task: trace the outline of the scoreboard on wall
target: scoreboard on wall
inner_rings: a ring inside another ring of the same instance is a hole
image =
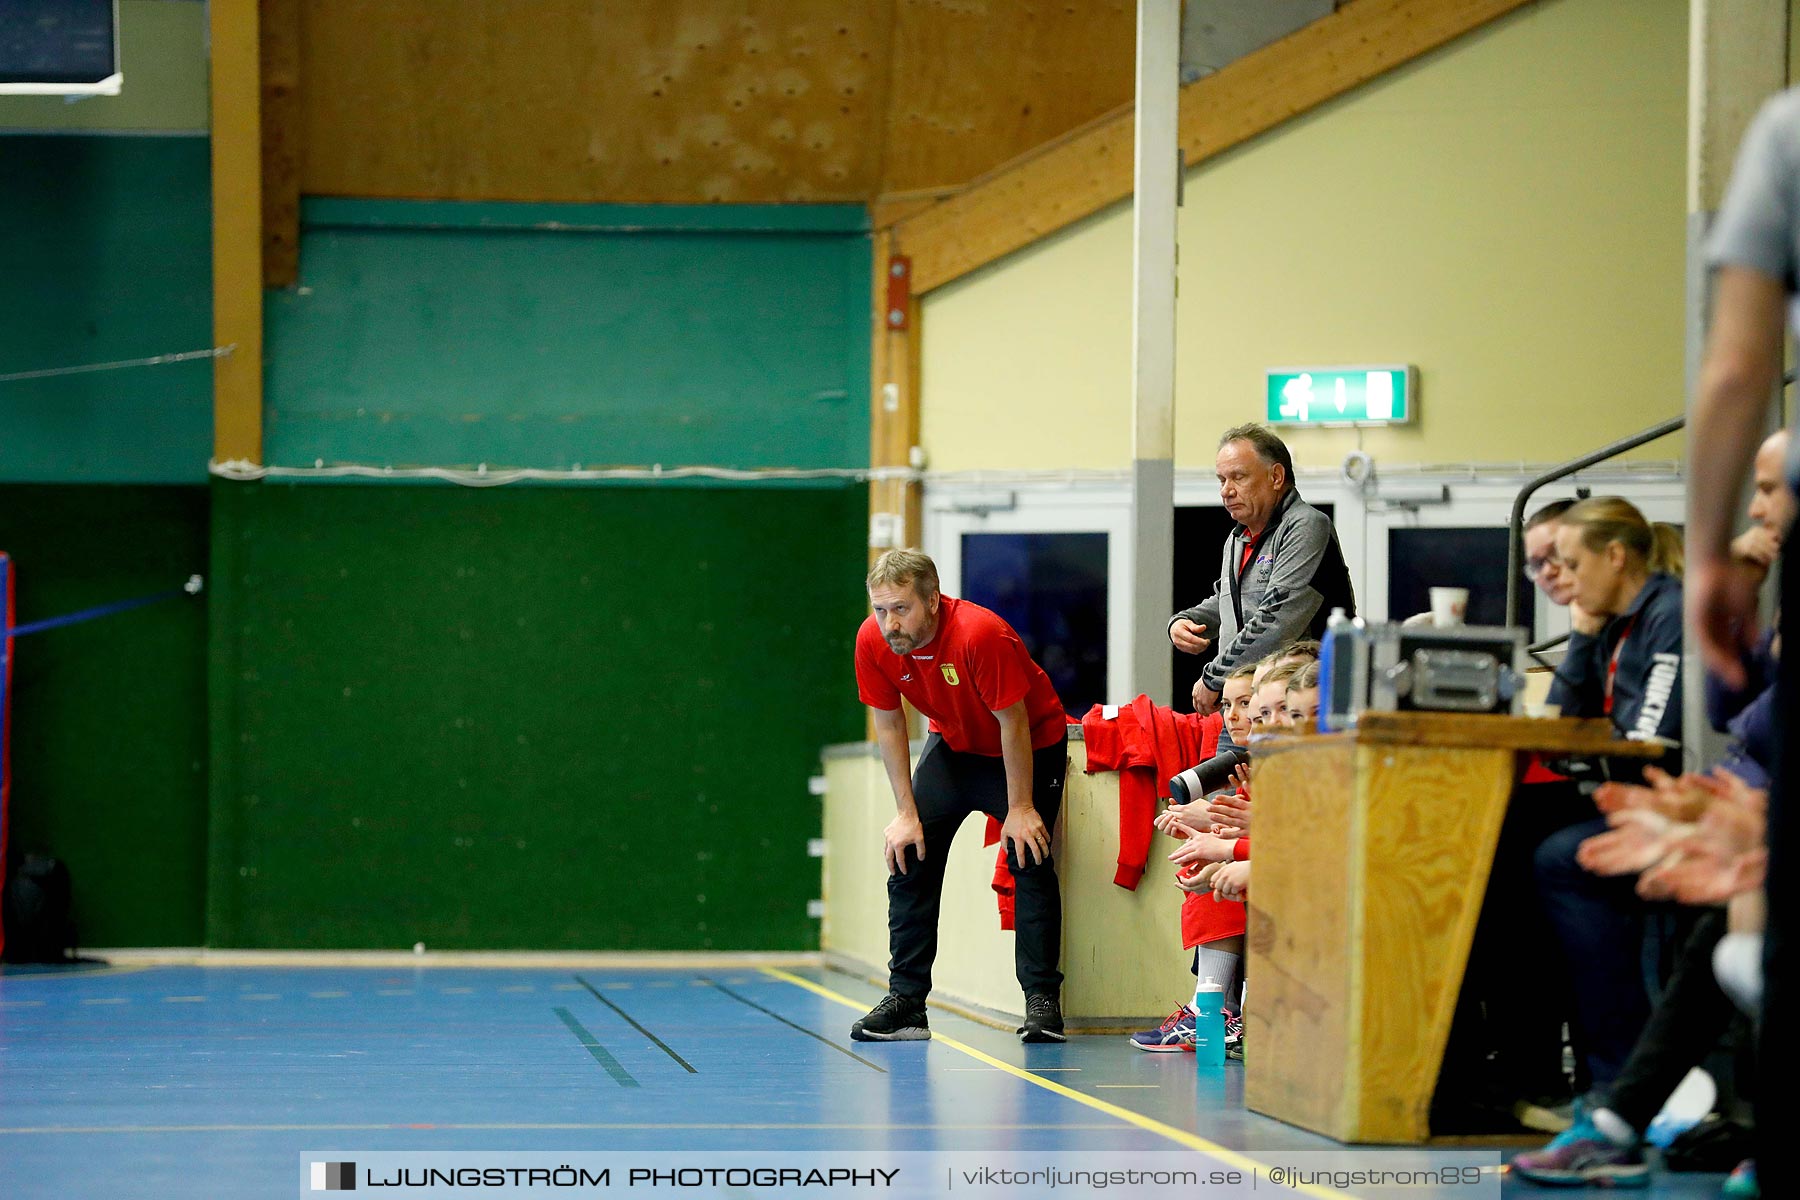
[[[122,85],[119,51],[118,0],[5,0],[0,5],[0,94],[119,95]]]

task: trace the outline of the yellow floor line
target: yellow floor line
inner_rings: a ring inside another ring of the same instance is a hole
[[[1269,1168],[1258,1160],[1221,1146],[1197,1135],[1078,1091],[996,1058],[944,1034],[933,1030],[932,1041],[947,1046],[1006,1073],[1150,1132],[1157,1134],[1247,1172],[1255,1171],[1266,1175]],[[814,982],[775,968],[763,967],[764,974],[799,987],[855,1011],[865,1011],[865,1005]],[[1331,1200],[1350,1194],[1316,1186],[1306,1185],[1292,1190]]]

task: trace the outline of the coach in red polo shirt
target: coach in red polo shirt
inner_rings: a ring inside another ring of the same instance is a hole
[[[1015,971],[1025,995],[1025,1024],[1017,1031],[1024,1042],[1065,1041],[1060,1005],[1060,897],[1050,846],[1067,762],[1065,713],[1048,676],[1030,657],[1017,633],[999,615],[971,602],[941,595],[933,560],[916,550],[889,550],[878,559],[866,581],[873,614],[857,632],[855,665],[860,697],[873,711],[877,740],[896,801],[897,815],[883,832],[889,877],[890,993],[850,1031],[856,1041],[922,1040],[930,1037],[925,1007],[937,945],[937,925],[948,849],[959,824],[977,810],[1003,821],[1002,837],[1015,880]],[[931,720],[916,769],[909,776],[910,748],[902,697]]]

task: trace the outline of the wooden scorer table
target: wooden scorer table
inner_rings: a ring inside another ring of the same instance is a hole
[[[1429,1140],[1428,1115],[1507,803],[1526,754],[1658,757],[1662,746],[1618,740],[1607,721],[1420,712],[1365,712],[1353,733],[1278,737],[1258,751],[1255,772],[1255,851],[1248,935],[1245,1102],[1250,1109],[1347,1142],[1403,1144]]]

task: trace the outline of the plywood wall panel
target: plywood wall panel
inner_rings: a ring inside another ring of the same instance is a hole
[[[892,85],[888,107],[883,194],[959,185],[1134,99],[1135,3],[1125,0],[895,0]]]
[[[894,0],[841,5],[833,0],[692,0],[615,4],[580,0],[307,0],[303,28],[304,190],[313,194],[474,199],[666,203],[866,200],[878,190]]]
[[[303,192],[326,195],[643,203],[863,201],[897,193],[935,193],[960,187],[983,173],[1132,100],[1134,6],[1130,0],[661,0],[290,0],[303,5],[299,83]]]

